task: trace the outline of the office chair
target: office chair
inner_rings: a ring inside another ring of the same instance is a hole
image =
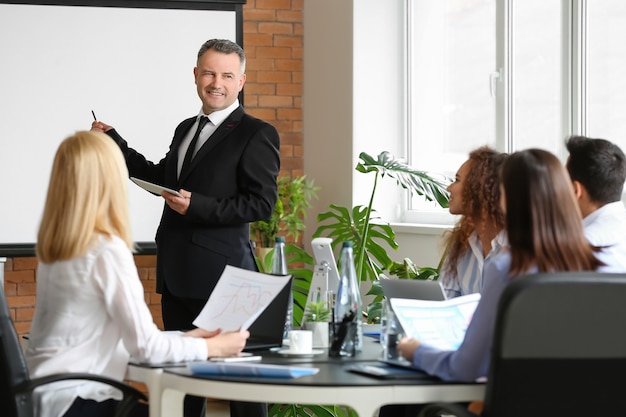
[[[626,396],[624,392],[626,373],[626,274],[606,274],[591,272],[574,272],[568,273],[538,274],[514,279],[504,292],[499,302],[490,367],[482,417],[557,417],[622,416],[626,415]],[[426,406],[418,416],[428,417],[450,414],[458,416],[475,416],[465,408],[455,404],[435,403]]]
[[[145,395],[131,386],[119,381],[106,377],[85,373],[67,373],[51,375],[34,379],[30,379],[18,337],[9,313],[8,305],[2,288],[0,288],[0,406],[4,410],[1,415],[12,417],[35,417],[33,394],[35,388],[61,380],[89,380],[108,384],[122,391],[124,397],[117,408],[115,417],[123,417],[127,415],[139,400],[147,400]]]

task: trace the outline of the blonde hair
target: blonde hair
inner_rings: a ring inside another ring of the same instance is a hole
[[[63,141],[57,150],[53,164],[42,220],[39,228],[36,253],[39,260],[47,263],[69,259],[84,254],[97,234],[120,237],[132,251],[132,243],[128,210],[127,184],[128,172],[121,152],[113,140],[103,133],[90,131],[81,131]]]

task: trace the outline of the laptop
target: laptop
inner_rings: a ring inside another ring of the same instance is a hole
[[[285,323],[294,276],[290,282],[284,287],[261,314],[248,329],[250,336],[247,340],[244,351],[251,351],[268,349],[282,346]]]
[[[384,296],[389,299],[394,298],[403,298],[436,301],[441,301],[446,299],[445,293],[442,286],[439,281],[427,280],[405,279],[381,279],[379,281],[382,287]]]

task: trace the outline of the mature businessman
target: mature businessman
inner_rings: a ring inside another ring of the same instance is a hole
[[[119,145],[124,155],[131,176],[179,190],[182,198],[166,192],[161,194],[165,201],[162,217],[156,234],[157,256],[157,292],[162,293],[162,312],[165,329],[189,329],[193,320],[201,310],[227,264],[252,270],[256,268],[249,236],[249,222],[270,217],[277,198],[277,178],[280,166],[278,133],[273,126],[246,113],[237,98],[245,83],[245,54],[241,47],[228,40],[213,39],[204,43],[198,53],[197,64],[193,71],[197,92],[203,106],[199,114],[183,121],[177,126],[168,153],[157,163],[149,162],[142,154],[131,148],[115,129],[100,121],[92,122],[92,129],[104,131]],[[231,403],[231,416],[245,417],[267,414],[264,404]],[[187,401],[185,415],[197,417],[197,414],[187,414],[191,407]]]

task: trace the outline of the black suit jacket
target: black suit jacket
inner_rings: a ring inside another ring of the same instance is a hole
[[[194,123],[196,117],[186,119],[177,126],[168,152],[164,158],[156,164],[146,160],[144,156],[128,146],[127,142],[113,129],[106,133],[115,140],[124,154],[130,175],[174,189],[182,188],[193,193],[187,214],[182,216],[165,205],[156,236],[157,252],[157,292],[162,293],[164,283],[172,294],[179,297],[207,299],[227,264],[252,270],[256,269],[249,233],[249,222],[270,217],[277,198],[277,177],[280,169],[279,138],[277,131],[272,125],[248,115],[241,106],[226,118],[197,153],[188,169],[177,179],[178,152],[180,144]]]

